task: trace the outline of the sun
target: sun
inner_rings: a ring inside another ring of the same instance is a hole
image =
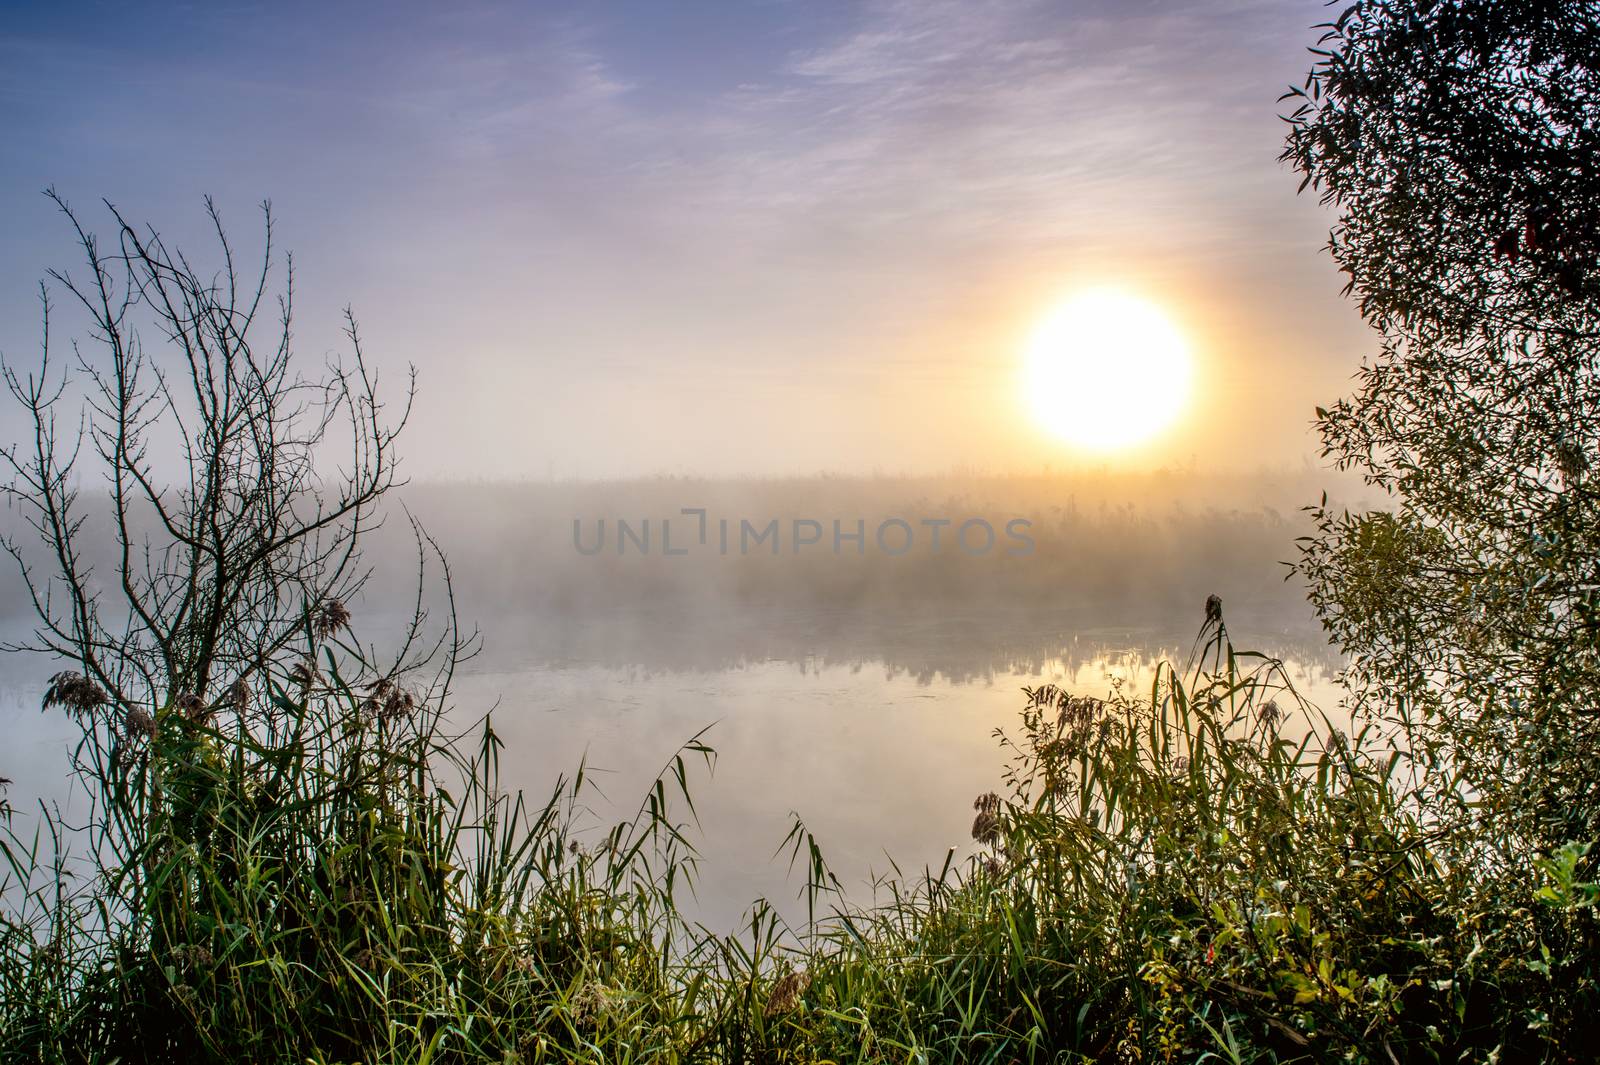
[[[1076,447],[1101,453],[1118,450],[1149,440],[1174,423],[1189,398],[1192,372],[1189,348],[1183,336],[1158,306],[1122,290],[1100,287],[1075,294],[1051,310],[1038,324],[1027,345],[1023,379],[1026,399],[1042,428]]]

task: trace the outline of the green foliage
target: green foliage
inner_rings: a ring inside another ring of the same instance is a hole
[[[1549,892],[1490,884],[1449,860],[1444,835],[1397,776],[1401,762],[1368,732],[1347,738],[1299,701],[1272,660],[1233,651],[1218,628],[1205,661],[1185,678],[1166,670],[1145,699],[1082,700],[1049,687],[1030,692],[1007,796],[981,798],[973,835],[991,843],[966,880],[938,879],[892,908],[843,916],[827,955],[810,958],[813,1002],[855,1021],[891,1057],[902,1060],[1561,1060],[1595,1006],[1594,925],[1586,888],[1573,883],[1576,850],[1551,858]],[[873,1007],[853,992],[889,980]]]
[[[1348,681],[1360,709],[1404,723],[1419,770],[1431,778],[1440,817],[1495,828],[1472,835],[1497,875],[1525,876],[1527,852],[1600,836],[1600,726],[1590,707],[1600,682],[1600,501],[1591,472],[1600,440],[1600,8],[1578,0],[1363,0],[1328,27],[1315,69],[1295,99],[1287,157],[1339,215],[1329,246],[1366,318],[1380,334],[1381,350],[1362,370],[1355,395],[1317,413],[1327,455],[1393,493],[1393,512],[1350,516],[1320,509],[1301,564],[1322,617],[1352,662]]]
[[[32,838],[0,807],[0,1059],[23,1061],[745,1062],[1124,1061],[1567,1062],[1600,1039],[1600,891],[1592,845],[1600,825],[1600,625],[1600,528],[1589,469],[1600,438],[1600,169],[1593,165],[1600,96],[1600,16],[1592,4],[1365,0],[1339,16],[1294,115],[1288,155],[1342,215],[1331,246],[1384,343],[1354,398],[1318,412],[1329,454],[1395,494],[1393,510],[1356,516],[1321,509],[1303,561],[1320,614],[1352,658],[1350,735],[1298,698],[1275,660],[1233,649],[1215,602],[1188,667],[1162,669],[1147,693],[1085,699],[1049,686],[1028,691],[1004,793],[977,798],[971,860],[881,881],[873,906],[851,906],[802,821],[787,837],[809,918],[796,930],[759,902],[742,932],[723,936],[688,922],[679,901],[695,876],[691,771],[713,755],[698,736],[674,754],[633,817],[606,830],[583,830],[587,772],[557,783],[543,805],[498,790],[499,740],[486,720],[469,741],[443,731],[454,626],[442,681],[418,697],[339,638],[349,612],[321,592],[299,596],[310,655],[295,662],[275,635],[220,697],[148,663],[155,710],[117,690],[119,659],[71,623],[58,644],[85,669],[56,677],[45,700],[82,724],[75,770],[94,803],[86,832],[46,813]],[[64,483],[46,446],[19,492],[46,499]],[[17,380],[18,394],[48,429],[50,397]],[[327,559],[284,552],[312,589]],[[250,464],[221,463],[216,476],[229,484]],[[216,591],[203,565],[183,585]]]
[[[104,828],[90,852],[39,867],[40,847],[11,833],[3,842],[11,874],[3,884],[8,909],[0,936],[0,1055],[7,1060],[493,1060],[543,1047],[605,1047],[612,1031],[642,1029],[640,1053],[678,1038],[655,1011],[681,994],[669,964],[682,927],[672,901],[694,865],[668,806],[687,797],[690,762],[711,754],[697,739],[677,753],[636,817],[583,847],[572,830],[588,781],[582,769],[536,808],[495,790],[500,742],[487,720],[466,748],[442,732],[437,708],[404,697],[392,681],[377,680],[359,691],[341,677],[339,668],[360,665],[329,645],[327,684],[268,684],[260,711],[203,718],[164,708],[149,731],[131,731],[105,706],[81,715],[85,749],[107,753],[79,761]]]
[[[692,771],[713,756],[698,737],[674,755],[633,818],[606,831],[580,829],[588,773],[558,783],[542,806],[497,790],[499,742],[487,721],[466,747],[442,733],[437,712],[367,694],[340,678],[360,666],[347,648],[323,647],[328,683],[267,692],[272,714],[201,722],[167,709],[151,734],[130,737],[105,709],[82,716],[86,734],[119,750],[84,775],[110,821],[135,826],[68,868],[30,867],[32,849],[10,834],[7,902],[32,887],[0,927],[0,1059],[8,1060],[585,1061],[1229,1061],[1562,1060],[1600,1007],[1595,982],[1596,886],[1585,880],[1586,847],[1531,856],[1537,874],[1520,886],[1478,876],[1401,778],[1403,763],[1368,730],[1346,737],[1296,696],[1276,660],[1234,651],[1217,619],[1186,675],[1164,668],[1147,695],[1084,699],[1048,686],[1027,692],[1019,732],[998,734],[1012,756],[1006,792],[978,798],[971,860],[880,883],[878,904],[848,906],[817,842],[798,821],[789,841],[815,921],[794,930],[759,903],[742,933],[719,936],[684,919],[678,902],[694,878]]]

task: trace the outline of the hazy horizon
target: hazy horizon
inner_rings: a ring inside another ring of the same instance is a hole
[[[419,603],[436,627],[448,605],[486,638],[448,699],[452,728],[496,712],[510,786],[538,792],[582,757],[642,781],[677,744],[717,720],[729,775],[706,811],[719,884],[705,911],[729,920],[756,894],[786,890],[769,854],[798,808],[829,832],[841,872],[858,885],[887,848],[910,863],[939,860],[971,823],[970,796],[993,785],[1001,760],[990,732],[1014,721],[1023,688],[1050,682],[1099,698],[1117,684],[1148,685],[1157,660],[1183,661],[1219,595],[1238,645],[1283,655],[1312,695],[1331,698],[1339,659],[1284,566],[1324,491],[1338,504],[1372,494],[1318,462],[1312,411],[1337,399],[1373,342],[1322,249],[1331,218],[1280,164],[1279,94],[1304,76],[1319,0],[1213,0],[1200,4],[932,0],[662,5],[394,5],[382,22],[355,5],[103,6],[94,22],[36,3],[0,14],[0,118],[12,135],[0,171],[7,253],[0,265],[0,354],[18,369],[37,365],[37,280],[53,267],[82,278],[70,224],[39,191],[53,186],[91,229],[113,238],[102,195],[209,275],[220,263],[202,204],[213,196],[246,273],[262,250],[256,203],[273,201],[278,292],[294,253],[296,369],[313,380],[343,351],[341,309],[353,306],[381,400],[398,404],[412,363],[419,387],[383,529],[363,540],[374,578],[346,604],[364,647],[395,641]],[[54,662],[6,657],[0,697],[24,769],[1,766],[20,804],[61,794],[69,718],[35,713]],[[777,536],[724,552],[705,534],[687,556],[667,551],[665,525],[697,509]],[[85,463],[83,557],[98,574],[118,572],[105,499]],[[578,529],[621,520],[654,523],[650,552],[578,549]],[[453,599],[445,602],[434,566],[421,596],[408,516],[420,517],[453,567]],[[171,418],[140,439],[158,479],[188,475]],[[14,568],[0,576],[0,630],[25,640],[32,601]],[[86,324],[58,285],[50,335],[62,358]],[[999,539],[994,551],[934,546],[975,520]],[[141,339],[154,366],[186,371],[147,320]],[[27,436],[14,403],[0,413],[0,441]],[[903,555],[876,538],[886,527],[918,536]],[[1013,555],[1012,520],[1027,521],[1032,552]]]

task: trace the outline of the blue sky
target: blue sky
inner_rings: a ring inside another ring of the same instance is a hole
[[[1275,160],[1282,134],[1276,96],[1303,73],[1324,7],[1313,0],[1214,0],[1185,4],[1005,0],[832,3],[753,3],[0,5],[0,352],[20,363],[38,344],[34,285],[47,267],[71,264],[70,234],[39,192],[52,184],[93,219],[100,196],[191,250],[203,247],[202,195],[214,195],[242,244],[256,237],[255,203],[270,197],[297,270],[300,351],[311,360],[337,347],[338,309],[352,303],[381,365],[417,364],[424,393],[407,451],[414,476],[608,476],[616,474],[1037,468],[1076,461],[1030,423],[1015,394],[1017,355],[1029,325],[1074,285],[1121,283],[1164,305],[1193,339],[1203,385],[1190,417],[1137,460],[1237,467],[1296,464],[1316,450],[1306,432],[1312,405],[1336,396],[1369,344],[1320,249],[1329,219]]]

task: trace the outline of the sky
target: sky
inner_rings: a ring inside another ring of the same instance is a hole
[[[96,224],[101,197],[209,263],[202,197],[212,195],[242,246],[259,237],[258,203],[271,199],[281,245],[294,251],[298,352],[312,366],[338,349],[341,308],[354,307],[369,355],[394,387],[413,363],[421,395],[401,450],[412,478],[469,479],[1020,470],[1114,464],[1249,470],[1315,462],[1312,409],[1339,396],[1372,344],[1323,249],[1331,218],[1280,162],[1282,90],[1305,77],[1321,0],[1204,0],[1194,3],[971,0],[388,4],[0,4],[0,355],[23,367],[38,354],[37,283],[47,269],[75,263],[71,231],[40,191],[53,186]],[[1117,285],[1161,306],[1192,346],[1196,387],[1178,422],[1148,444],[1110,457],[1076,451],[1041,427],[1022,395],[1021,356],[1034,325],[1076,290]],[[0,436],[14,439],[20,426],[6,410]]]

